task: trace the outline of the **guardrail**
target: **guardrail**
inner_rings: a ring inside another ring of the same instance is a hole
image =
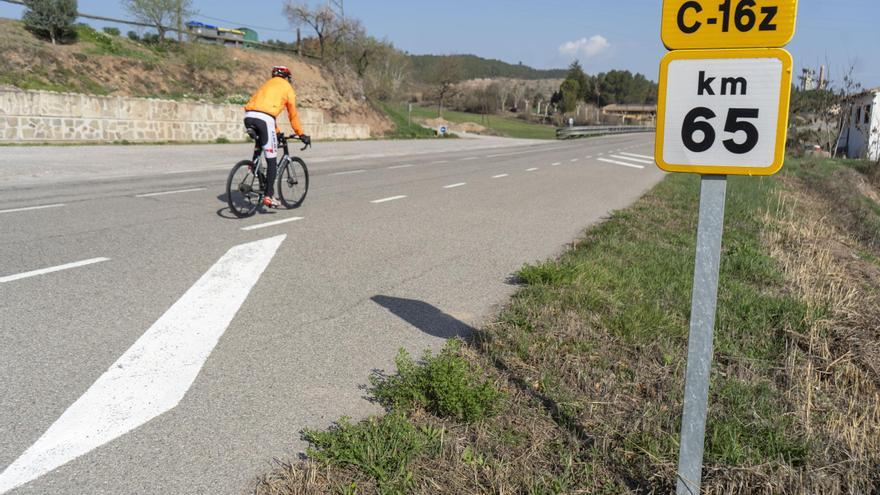
[[[567,139],[614,134],[634,133],[643,132],[655,132],[655,126],[576,126],[574,127],[568,127],[558,128],[556,132],[557,139]]]

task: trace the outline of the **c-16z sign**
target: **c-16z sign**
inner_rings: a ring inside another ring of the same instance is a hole
[[[693,172],[703,174],[771,175],[777,172],[783,165],[792,73],[792,60],[789,53],[780,49],[749,49],[745,50],[690,50],[669,52],[661,61],[658,110],[658,122],[655,157],[659,167],[669,172]]]
[[[797,0],[665,0],[663,7],[663,20],[661,28],[661,37],[665,46],[670,49],[748,48],[757,47],[782,47],[791,40],[795,32]]]

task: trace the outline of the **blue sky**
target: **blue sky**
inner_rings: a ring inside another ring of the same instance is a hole
[[[345,0],[346,14],[360,18],[371,34],[394,42],[396,46],[412,53],[469,53],[542,68],[566,67],[576,55],[590,73],[617,68],[641,72],[656,80],[659,59],[665,52],[659,37],[661,0]],[[867,87],[880,87],[880,58],[875,51],[880,43],[880,30],[876,27],[880,14],[880,0],[800,0],[797,35],[787,48],[794,54],[797,71],[804,66],[828,65],[833,79],[839,79],[844,68],[853,64],[857,80]],[[279,30],[258,29],[262,38],[293,39],[288,23],[281,13],[281,0],[194,0],[200,20],[226,25],[248,25]],[[79,0],[79,11],[114,17],[126,15],[118,0]],[[21,7],[0,2],[0,17],[20,17]],[[226,23],[208,17],[236,21]]]

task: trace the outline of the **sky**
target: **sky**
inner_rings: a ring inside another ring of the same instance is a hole
[[[540,68],[564,68],[577,57],[590,74],[620,68],[642,73],[656,81],[660,57],[666,52],[660,40],[660,0],[345,0],[345,15],[360,18],[371,35],[391,41],[399,48],[415,54],[472,54]],[[846,68],[853,66],[855,79],[865,87],[880,87],[880,56],[876,51],[880,43],[880,0],[800,0],[796,36],[787,48],[794,56],[797,76],[801,68],[827,65],[833,80],[839,80]],[[282,0],[194,0],[198,20],[230,27],[255,26],[262,39],[292,40],[295,36],[281,10]],[[128,17],[118,0],[79,0],[80,12],[115,17]],[[20,18],[22,7],[0,2],[0,17]],[[98,27],[105,23],[88,21]]]

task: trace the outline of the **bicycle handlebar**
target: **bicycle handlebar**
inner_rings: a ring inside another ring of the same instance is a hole
[[[279,141],[283,142],[287,140],[294,140],[302,142],[305,144],[303,148],[300,149],[300,151],[304,151],[311,146],[311,140],[307,143],[298,135],[295,134],[285,135],[282,133],[278,134]]]

